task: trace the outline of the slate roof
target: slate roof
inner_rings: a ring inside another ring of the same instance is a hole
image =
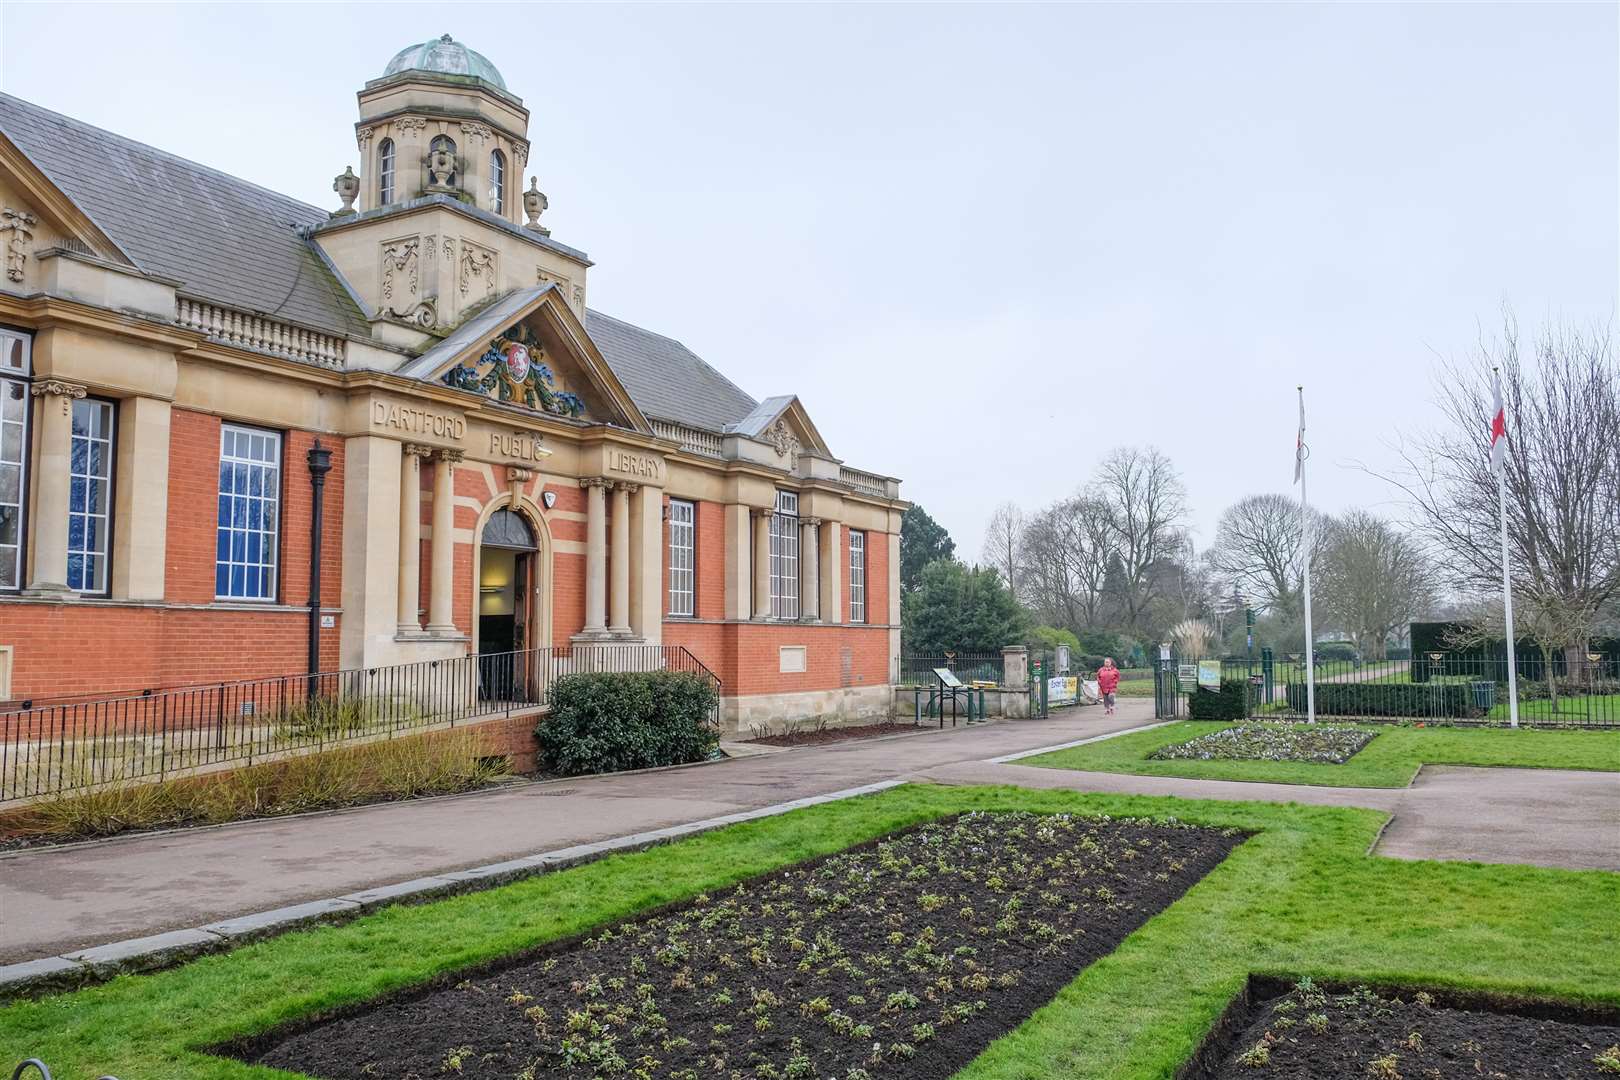
[[[587,331],[616,375],[644,414],[718,432],[752,412],[757,402],[678,341],[590,309],[585,320]]]
[[[143,271],[181,281],[184,293],[338,334],[369,336],[369,327],[358,307],[295,228],[328,220],[326,211],[0,92],[0,129]]]

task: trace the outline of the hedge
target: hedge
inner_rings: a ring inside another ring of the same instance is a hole
[[[1392,683],[1318,683],[1315,692],[1317,714],[1354,717],[1476,718],[1483,713],[1475,707],[1471,687],[1467,683],[1423,684]],[[1307,689],[1304,683],[1290,683],[1286,689],[1290,710],[1303,714],[1307,708]]]
[[[1188,717],[1194,720],[1242,720],[1248,717],[1248,683],[1244,680],[1223,680],[1218,691],[1196,688],[1190,696],[1188,703]]]
[[[570,776],[690,763],[710,758],[718,746],[719,734],[712,720],[718,697],[712,680],[693,673],[655,671],[624,673],[587,673],[567,675],[555,680],[550,691],[551,712],[535,728],[541,764],[547,771]]]

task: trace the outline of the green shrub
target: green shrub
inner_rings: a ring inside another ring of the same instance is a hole
[[[1230,679],[1223,680],[1218,691],[1201,688],[1195,689],[1188,699],[1188,717],[1194,720],[1240,720],[1248,717],[1248,684],[1245,680]]]
[[[1360,717],[1455,718],[1477,718],[1482,713],[1474,704],[1471,687],[1466,683],[1318,683],[1316,687],[1316,710],[1319,715]],[[1307,687],[1302,683],[1291,683],[1287,689],[1288,704],[1293,711],[1304,713],[1307,707]]]
[[[711,679],[693,673],[657,671],[625,673],[581,673],[558,678],[550,690],[551,713],[535,728],[541,761],[545,769],[563,775],[581,775],[696,762],[711,757],[718,744],[718,731],[711,721],[718,695]]]

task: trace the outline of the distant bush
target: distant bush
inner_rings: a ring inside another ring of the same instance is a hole
[[[695,673],[656,671],[623,673],[583,673],[564,676],[551,685],[551,713],[535,728],[541,762],[545,769],[563,775],[582,775],[689,763],[707,759],[717,749],[719,734],[711,719],[718,700],[713,681]]]
[[[1483,713],[1475,705],[1470,686],[1465,683],[1317,683],[1316,688],[1316,710],[1318,714],[1350,717],[1439,718],[1476,718]],[[1287,690],[1289,708],[1297,712],[1305,712],[1307,707],[1307,687],[1302,683],[1290,683]]]
[[[1193,691],[1188,700],[1188,717],[1194,720],[1240,720],[1248,717],[1248,683],[1243,680],[1223,680],[1218,691],[1200,688]]]
[[[1346,642],[1321,642],[1316,645],[1315,654],[1319,662],[1328,661],[1336,662],[1345,661],[1356,661],[1359,657],[1359,653],[1353,644]]]

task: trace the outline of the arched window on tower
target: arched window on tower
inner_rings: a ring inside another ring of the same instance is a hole
[[[378,155],[379,205],[386,205],[394,202],[395,182],[395,148],[392,139],[383,139],[379,145]]]
[[[499,149],[492,151],[490,158],[489,183],[489,208],[498,215],[504,215],[504,189],[506,170],[504,154]]]

